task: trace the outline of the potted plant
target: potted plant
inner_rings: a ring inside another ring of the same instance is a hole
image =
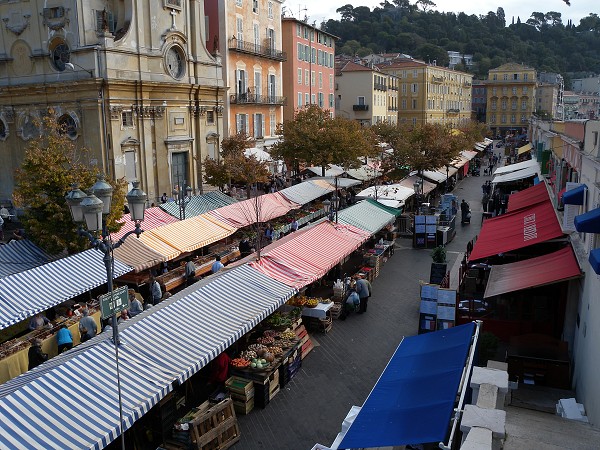
[[[446,274],[447,269],[446,256],[446,252],[445,247],[441,246],[436,246],[432,251],[431,255],[433,261],[431,265],[430,278],[430,283],[436,284],[440,284],[442,280]]]

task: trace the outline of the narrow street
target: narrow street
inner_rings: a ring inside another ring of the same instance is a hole
[[[339,431],[343,420],[353,405],[362,405],[402,338],[417,333],[419,312],[419,280],[428,281],[432,250],[413,249],[410,240],[397,238],[395,254],[383,265],[379,277],[373,282],[373,295],[370,299],[368,313],[361,315],[351,315],[344,321],[335,320],[331,331],[327,334],[310,334],[316,348],[302,361],[302,369],[287,386],[281,390],[265,409],[254,409],[248,416],[238,416],[242,436],[240,442],[235,445],[235,449],[260,450],[271,449],[310,450],[316,442],[330,446]],[[453,191],[459,202],[464,198],[471,206],[472,216],[471,225],[461,225],[458,219],[456,238],[447,246],[448,269],[452,267],[459,253],[464,251],[468,243],[481,229],[481,186],[490,176],[467,177],[458,183]]]

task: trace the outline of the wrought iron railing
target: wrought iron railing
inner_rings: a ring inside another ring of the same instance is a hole
[[[240,40],[234,37],[229,39],[229,50],[237,51],[239,52],[256,55],[279,61],[287,61],[287,56],[286,52],[275,49],[272,45],[262,45],[251,42]]]

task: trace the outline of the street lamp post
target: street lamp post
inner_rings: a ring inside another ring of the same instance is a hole
[[[187,183],[185,179],[181,180],[180,177],[179,172],[177,172],[177,189],[173,189],[173,194],[175,197],[175,201],[179,208],[179,220],[185,220],[185,211],[188,204],[191,198],[192,189]]]
[[[449,166],[450,165],[446,164],[446,176],[447,174],[446,183],[446,193],[450,192],[449,191]]]
[[[87,195],[74,184],[65,198],[70,210],[74,222],[79,225],[78,234],[88,238],[93,246],[104,254],[103,260],[106,270],[108,291],[112,297],[113,289],[113,250],[122,245],[128,236],[135,234],[139,237],[142,232],[141,223],[144,219],[144,213],[147,196],[139,187],[139,182],[134,180],[132,190],[126,195],[130,212],[131,220],[135,222],[135,230],[129,231],[116,243],[112,242],[106,226],[106,216],[110,213],[113,190],[112,186],[104,180],[103,176],[99,175],[97,181],[92,187]],[[116,313],[112,315],[112,325],[113,341],[115,349],[115,356],[119,410],[121,442],[122,449],[125,449],[122,403],[119,367],[119,334]],[[96,236],[99,231],[102,237]]]

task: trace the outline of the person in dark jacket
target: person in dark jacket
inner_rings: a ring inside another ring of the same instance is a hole
[[[41,344],[42,346],[42,339],[34,339],[33,343],[29,350],[28,355],[29,365],[28,369],[31,370],[44,362],[48,360],[48,355],[42,351]]]

